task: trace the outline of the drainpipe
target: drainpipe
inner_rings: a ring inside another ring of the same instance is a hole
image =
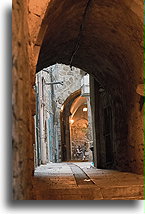
[[[54,125],[55,127],[55,113],[56,109],[55,108],[54,93],[54,89],[53,84],[50,84],[51,92],[51,97],[52,111],[53,115],[52,122],[52,130],[53,128],[52,132],[53,146],[53,162],[56,162],[56,153],[55,155],[56,151],[56,147],[55,136]],[[50,76],[50,83],[53,83],[52,68],[50,70],[50,74],[49,72]]]
[[[41,162],[42,164],[46,164],[46,146],[44,136],[45,138],[44,131],[44,105],[43,98],[44,98],[43,96],[44,92],[43,85],[44,83],[43,82],[44,80],[41,71],[40,74],[40,82],[39,86],[40,96],[40,106],[39,104],[40,108],[39,107],[40,111],[40,121],[39,119],[40,123],[40,134],[41,150]]]
[[[54,86],[55,84],[59,84],[63,85],[63,81],[61,81],[53,82],[53,77],[52,73],[53,71],[51,67],[49,71],[50,78],[50,82],[46,82],[44,78],[44,83],[45,85],[49,85],[50,86],[51,100],[52,120],[52,131],[51,129],[52,136],[51,134],[52,138],[52,154],[53,152],[52,157],[52,162],[57,162],[57,150],[56,146],[57,146],[56,142],[57,138],[57,133],[55,121],[56,117],[55,119],[56,115],[56,107],[54,97]],[[45,71],[48,73],[48,71],[46,70],[42,70]]]
[[[40,148],[39,133],[39,116],[38,118],[39,114],[38,116],[39,112],[39,90],[38,92],[39,82],[38,77],[36,77],[36,83],[37,81],[35,90],[36,96],[36,128],[35,126],[36,132],[36,139],[37,143],[36,141],[37,156],[37,160],[38,162],[37,163],[39,167],[40,163]]]

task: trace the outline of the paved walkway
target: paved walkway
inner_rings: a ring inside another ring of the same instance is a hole
[[[35,200],[138,200],[143,199],[143,176],[131,173],[120,172],[113,170],[102,170],[91,167],[91,164],[88,162],[75,162],[73,163],[52,163],[38,167],[35,172],[34,183],[34,196]]]

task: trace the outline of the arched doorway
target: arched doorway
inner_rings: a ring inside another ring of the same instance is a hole
[[[70,109],[72,104],[77,97],[80,96],[81,91],[79,90],[75,92],[69,97],[67,99],[63,105],[64,106],[63,111],[62,110],[60,115],[61,127],[61,135],[62,151],[62,161],[67,161],[71,160],[71,155],[70,138],[70,121],[69,119],[71,114]]]
[[[61,116],[60,118],[61,122],[62,152],[62,161],[86,160],[92,161],[93,157],[92,158],[92,153],[90,149],[93,145],[92,126],[91,119],[91,115],[90,111],[88,114],[88,110],[89,104],[87,106],[87,98],[83,97],[80,96],[80,91],[78,91],[71,95],[70,95],[66,102],[63,105],[63,111],[61,111]]]

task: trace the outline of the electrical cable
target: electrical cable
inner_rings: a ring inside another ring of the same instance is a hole
[[[79,32],[77,41],[72,54],[70,61],[70,67],[72,71],[72,64],[74,57],[79,49],[80,45],[80,42],[81,40],[84,27],[86,15],[89,7],[92,1],[93,0],[88,0],[84,11],[82,19],[82,23],[81,23]]]

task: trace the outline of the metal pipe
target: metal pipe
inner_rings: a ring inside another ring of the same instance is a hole
[[[60,81],[56,82],[48,82],[50,83],[45,82],[44,84],[46,85],[50,85],[59,84],[63,85],[63,81]]]

